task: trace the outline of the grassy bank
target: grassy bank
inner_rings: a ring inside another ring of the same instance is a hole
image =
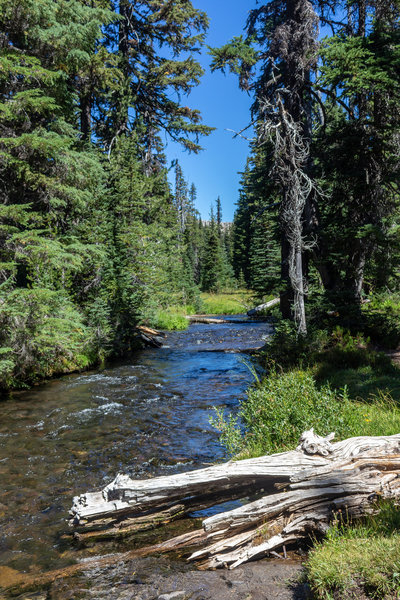
[[[234,291],[230,291],[222,292],[218,294],[204,293],[201,294],[201,301],[202,303],[201,312],[214,315],[217,314],[237,314],[246,312],[253,307],[252,298],[252,292],[247,290],[236,290]]]
[[[183,306],[171,306],[165,309],[161,309],[155,312],[153,316],[145,323],[156,329],[165,330],[184,330],[188,328],[190,322],[186,319],[186,315],[192,314],[196,312],[194,306],[190,305]]]
[[[201,293],[199,301],[197,305],[184,305],[186,306],[175,305],[156,311],[145,323],[157,329],[168,330],[183,330],[187,328],[189,323],[185,316],[195,314],[221,315],[224,314],[236,314],[246,312],[253,306],[252,299],[252,293],[247,290],[235,290],[233,291],[227,291],[216,294],[206,293]]]
[[[352,335],[339,327],[330,333],[318,331],[305,340],[296,340],[283,323],[265,354],[260,359],[269,372],[262,380],[256,379],[240,407],[237,419],[216,411],[213,422],[221,433],[221,440],[231,455],[241,459],[295,448],[302,432],[313,427],[317,433],[324,436],[334,431],[338,440],[354,436],[373,436],[398,434],[400,430],[400,371],[383,352],[378,352],[364,335]],[[317,600],[347,600],[354,599],[395,600],[400,598],[400,510],[392,505],[383,505],[380,514],[355,524],[335,523],[325,540],[315,545],[306,563],[308,578]]]
[[[238,418],[226,417],[219,410],[213,420],[214,425],[221,433],[221,441],[231,454],[244,458],[288,450],[295,448],[302,433],[313,426],[317,433],[324,436],[334,431],[337,439],[363,435],[391,435],[400,432],[400,408],[388,393],[383,391],[376,395],[368,397],[368,402],[351,399],[346,389],[335,390],[328,384],[318,385],[311,370],[293,369],[286,372],[273,372],[266,378],[248,391],[247,399],[241,404]]]
[[[321,543],[317,543],[309,555],[307,563],[307,573],[315,598],[321,600],[352,600],[356,598],[363,600],[367,598],[378,600],[394,600],[400,598],[400,511],[390,503],[383,503],[379,515],[367,517],[363,522],[349,526],[336,522],[328,532],[326,539]]]

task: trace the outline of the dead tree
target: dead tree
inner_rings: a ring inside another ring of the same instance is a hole
[[[311,430],[304,433],[296,450],[252,459],[228,463],[186,473],[145,480],[133,480],[128,476],[120,475],[102,491],[87,493],[74,498],[70,523],[81,540],[133,533],[142,528],[166,522],[195,510],[219,504],[229,499],[245,498],[244,504],[233,510],[215,515],[203,521],[203,531],[187,534],[142,551],[160,552],[194,545],[201,546],[188,559],[198,561],[201,568],[229,567],[233,568],[246,561],[266,556],[290,544],[296,544],[312,535],[324,533],[339,512],[355,518],[377,510],[375,501],[378,497],[397,500],[400,496],[400,434],[386,437],[364,437],[352,438],[332,444],[333,434],[323,439]],[[248,500],[254,493],[258,499]]]
[[[252,111],[258,116],[258,142],[272,144],[273,152],[271,174],[281,190],[280,221],[282,240],[282,277],[288,288],[281,294],[281,311],[284,317],[293,317],[300,334],[306,334],[305,296],[306,292],[304,253],[310,249],[310,241],[306,242],[305,230],[310,231],[312,226],[304,221],[310,220],[313,213],[309,206],[315,195],[315,185],[311,176],[310,144],[312,132],[310,82],[312,69],[316,68],[318,19],[310,0],[276,0],[250,13],[248,32],[249,37],[257,35],[261,48],[260,56],[263,61],[262,74],[255,88],[257,96]]]

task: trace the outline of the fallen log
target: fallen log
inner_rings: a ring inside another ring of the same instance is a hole
[[[265,310],[272,308],[280,303],[280,299],[279,298],[275,298],[252,309],[247,312],[248,317],[249,316],[257,316],[257,315]]]
[[[356,437],[332,444],[333,434],[323,439],[311,430],[304,433],[296,450],[278,454],[224,464],[172,476],[137,481],[120,474],[115,480],[100,492],[87,493],[75,498],[71,512],[72,518],[70,523],[76,530],[83,531],[114,527],[128,519],[131,526],[138,520],[162,514],[167,510],[181,514],[223,502],[227,499],[247,497],[245,504],[233,510],[212,516],[203,521],[202,549],[193,553],[188,560],[201,560],[200,568],[214,568],[223,566],[234,568],[246,561],[268,555],[289,544],[297,543],[311,535],[325,532],[337,512],[342,511],[350,517],[357,518],[366,513],[376,510],[375,502],[377,498],[400,499],[400,435],[381,437]],[[261,496],[250,502],[248,498],[249,494]]]
[[[148,345],[155,347],[162,347],[163,343],[163,338],[166,338],[166,333],[155,330],[145,326],[137,326],[137,330],[141,339]]]
[[[214,324],[218,324],[229,323],[230,321],[224,319],[216,318],[200,315],[189,315],[185,317],[192,323]]]

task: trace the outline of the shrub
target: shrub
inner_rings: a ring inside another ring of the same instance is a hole
[[[274,335],[267,340],[264,350],[263,355],[267,362],[274,363],[282,367],[289,367],[300,363],[309,364],[312,357],[323,350],[329,344],[329,333],[325,330],[310,329],[306,336],[299,336],[295,324],[291,321],[285,320],[281,320],[276,324]]]
[[[24,382],[30,383],[39,379],[81,368],[87,367],[93,359],[93,332],[84,323],[82,315],[64,293],[41,288],[19,289],[12,292],[7,296],[7,301],[3,302],[0,321],[0,343],[4,345],[0,350],[0,388],[18,387]]]

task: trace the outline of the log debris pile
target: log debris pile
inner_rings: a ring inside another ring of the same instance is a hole
[[[152,526],[228,500],[246,498],[246,502],[238,508],[204,519],[202,531],[183,535],[153,548],[159,551],[194,545],[199,546],[189,559],[199,561],[200,568],[235,567],[247,561],[273,554],[289,545],[302,541],[317,533],[324,533],[338,513],[354,518],[376,510],[377,498],[400,499],[400,436],[352,438],[332,444],[333,434],[323,439],[311,430],[304,433],[296,450],[278,454],[224,464],[182,474],[137,481],[119,474],[114,481],[100,492],[87,493],[75,498],[71,512],[72,518],[70,522],[79,536],[104,537],[138,531],[143,525]],[[257,500],[247,501],[249,496],[256,495]]]

